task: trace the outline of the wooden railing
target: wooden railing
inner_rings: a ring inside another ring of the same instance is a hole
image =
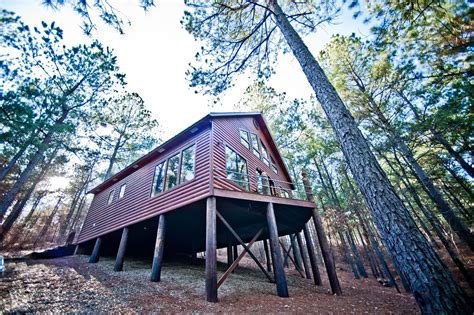
[[[307,200],[307,193],[306,195],[307,188],[302,184],[292,183],[272,178],[262,173],[262,175],[254,175],[232,171],[227,171],[226,169],[218,168],[213,168],[213,175],[214,179],[226,180],[234,183],[240,186],[244,191],[248,191],[250,193],[254,193],[264,195],[269,195],[283,198],[301,200]],[[257,185],[257,190],[250,190],[251,182]],[[284,187],[291,187],[291,184],[297,188],[292,190]],[[223,173],[226,176],[222,176]]]

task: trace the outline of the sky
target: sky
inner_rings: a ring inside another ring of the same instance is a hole
[[[196,93],[191,89],[185,75],[190,63],[194,61],[194,56],[200,46],[181,26],[180,21],[185,9],[183,0],[158,0],[155,7],[146,12],[140,8],[138,0],[115,0],[116,7],[130,20],[131,26],[125,27],[125,35],[121,35],[109,26],[99,23],[98,28],[93,35],[105,45],[114,49],[122,73],[126,73],[127,90],[141,95],[147,107],[160,124],[163,140],[168,139],[212,111],[233,111],[233,107],[251,81],[244,75],[236,82],[236,86],[227,92],[217,105],[213,105],[213,99]],[[90,42],[90,38],[82,34],[80,17],[67,6],[58,11],[45,7],[37,0],[0,0],[0,8],[16,12],[28,25],[35,26],[40,25],[41,21],[49,23],[53,21],[64,30],[64,42],[69,45],[75,45]],[[298,63],[290,53],[281,57],[274,76],[267,83],[280,92],[286,92],[290,98],[308,98],[312,91]],[[354,33],[364,37],[369,35],[368,27],[357,20],[352,19],[351,12],[344,12],[332,25],[320,28],[313,34],[304,39],[313,54],[317,54],[334,34],[348,35]]]

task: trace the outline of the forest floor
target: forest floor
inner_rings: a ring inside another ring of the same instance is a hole
[[[129,259],[125,261],[124,272],[113,272],[114,259],[101,257],[98,264],[87,264],[88,256],[79,255],[60,258],[37,260],[31,259],[6,261],[6,272],[0,277],[0,313],[27,312],[115,312],[138,313],[144,312],[197,313],[207,312],[212,313],[329,313],[383,313],[419,313],[418,309],[412,296],[406,293],[398,294],[394,288],[384,287],[373,278],[355,280],[349,271],[339,268],[338,273],[344,296],[335,296],[330,293],[327,278],[323,278],[323,287],[316,287],[311,280],[304,279],[294,270],[287,270],[287,276],[290,298],[278,298],[275,285],[268,282],[261,272],[255,268],[252,262],[243,260],[243,267],[239,267],[219,289],[219,303],[209,303],[205,301],[204,280],[204,262],[193,265],[181,262],[164,262],[160,284],[149,282],[151,265],[142,261]],[[225,271],[226,265],[219,262],[219,275]]]

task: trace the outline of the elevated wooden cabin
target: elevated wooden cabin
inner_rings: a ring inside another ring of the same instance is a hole
[[[268,279],[276,282],[279,296],[287,296],[285,275],[281,265],[282,256],[278,236],[300,233],[312,216],[317,215],[314,202],[306,200],[306,194],[297,191],[264,119],[260,113],[210,113],[180,133],[156,148],[121,171],[91,190],[94,197],[77,242],[80,252],[92,253],[90,261],[96,263],[100,254],[117,255],[115,270],[122,270],[124,256],[153,256],[152,280],[159,282],[163,255],[194,255],[198,252],[206,251],[206,291],[208,301],[217,301],[216,248],[228,247],[228,252],[234,246],[243,244],[246,249],[256,241],[270,239],[274,277],[266,273]],[[236,253],[230,259],[230,266],[238,258]],[[311,239],[305,242],[312,245]]]

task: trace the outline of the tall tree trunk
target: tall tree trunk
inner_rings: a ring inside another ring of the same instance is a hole
[[[429,129],[432,134],[432,139],[442,145],[446,150],[459,164],[470,176],[474,178],[474,168],[453,148],[442,134],[430,123]],[[396,92],[402,99],[410,108],[418,122],[423,123],[423,119],[420,116],[417,109],[413,103],[405,96],[403,92],[396,90]]]
[[[14,207],[6,219],[3,223],[0,233],[0,242],[2,242],[11,229],[13,225],[21,214],[24,207],[30,198],[34,191],[37,185],[43,178],[47,172],[48,172],[52,162],[54,159],[58,150],[57,147],[51,155],[48,160],[43,166],[40,173],[35,177],[31,186],[29,187],[24,195]]]
[[[31,208],[27,216],[24,218],[23,223],[25,225],[29,224],[32,217],[39,204],[42,199],[47,193],[48,192],[44,190],[38,193],[37,194],[35,200],[33,203]]]
[[[105,179],[108,179],[111,175],[113,168],[114,164],[115,164],[118,152],[122,144],[121,142],[122,136],[123,135],[121,135],[115,144],[113,153],[112,154],[109,160],[109,164],[106,172],[104,176]]]
[[[29,180],[31,174],[38,165],[44,158],[44,153],[48,150],[49,146],[52,141],[55,134],[54,129],[62,124],[69,114],[69,110],[65,110],[62,115],[55,123],[53,128],[47,134],[40,145],[35,153],[30,160],[26,167],[22,172],[17,180],[14,184],[5,195],[2,201],[0,201],[0,216],[4,215],[8,209],[11,205],[18,193]]]
[[[471,187],[469,182],[464,178],[460,177],[449,165],[445,165],[445,169],[449,172],[454,179],[464,190],[469,196],[470,200],[474,200],[474,193]]]
[[[412,152],[395,131],[389,126],[387,126],[387,130],[391,135],[394,144],[398,147],[405,157],[423,186],[425,186],[430,197],[434,202],[442,215],[454,231],[464,243],[466,243],[474,252],[474,235],[469,230],[462,220],[457,216],[450,206],[444,199],[442,195],[434,185],[432,181],[424,171],[414,157]]]
[[[402,271],[408,281],[417,302],[423,313],[471,313],[471,308],[466,295],[457,284],[445,266],[413,223],[408,217],[408,212],[401,200],[397,196],[386,175],[381,168],[349,111],[345,106],[314,57],[289,22],[276,0],[273,0],[273,9],[276,22],[294,55],[299,62],[321,105],[326,114],[341,145],[344,155],[373,215],[375,221],[381,233],[383,241],[386,247],[393,256],[393,260],[398,270]]]
[[[27,149],[30,145],[29,139],[18,151],[12,158],[4,167],[0,168],[0,182],[4,181],[4,180],[13,167],[15,166],[17,162]]]
[[[347,233],[343,233],[349,244],[351,250],[354,257],[354,262],[357,267],[359,273],[362,277],[367,278],[367,274],[365,269],[360,259],[360,255],[357,248],[350,242],[350,228],[348,224],[342,207],[338,197],[331,177],[329,173],[326,165],[323,159],[320,157],[320,163],[326,175],[327,181],[330,185],[323,185],[323,187],[330,187],[329,192],[332,196],[333,201],[338,208],[342,215],[344,219],[344,223],[347,228]],[[321,171],[317,165],[318,172]],[[320,177],[322,182],[324,178]]]
[[[75,195],[71,203],[71,205],[66,217],[64,221],[61,225],[61,227],[59,231],[59,236],[60,238],[65,236],[66,231],[67,231],[69,226],[73,226],[71,220],[75,212],[78,203],[81,199],[81,196],[86,193],[87,188],[91,180],[92,175],[95,164],[97,162],[97,158],[95,158],[90,166],[90,168],[86,175],[86,177],[83,182],[81,186]]]
[[[385,116],[378,106],[376,101],[372,96],[368,94],[363,85],[358,80],[354,80],[359,90],[366,95],[368,105],[388,135],[393,144],[400,150],[413,170],[417,178],[426,189],[428,194],[450,226],[464,243],[466,243],[474,252],[474,235],[470,232],[468,228],[461,219],[460,220],[451,207],[445,200],[432,181],[415,158],[411,149],[409,148],[401,137],[397,130],[394,129],[390,122]]]
[[[406,179],[407,175],[403,167],[400,167],[403,176],[400,176],[388,158],[379,152],[379,155],[382,156],[394,173],[395,175],[411,194],[413,199],[435,232],[437,236],[445,248],[449,255],[452,260],[458,268],[471,287],[473,287],[474,283],[472,278],[461,259],[454,248],[452,244],[446,237],[443,231],[440,223],[432,213],[425,207],[417,194],[415,189]]]
[[[49,215],[42,228],[39,234],[38,234],[34,243],[34,246],[37,246],[36,245],[46,234],[51,225],[51,223],[59,209],[60,204],[62,200],[63,196],[60,196],[50,215]]]

